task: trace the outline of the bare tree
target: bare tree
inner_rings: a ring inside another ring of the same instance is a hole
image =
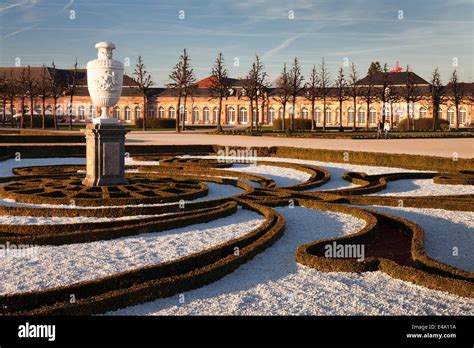
[[[28,72],[27,68],[22,68],[19,78],[16,84],[17,88],[16,87],[17,94],[20,98],[20,125],[19,123],[20,128],[24,128],[25,124],[24,125],[25,117],[25,101],[27,97],[28,91]]]
[[[406,103],[407,109],[408,125],[408,129],[411,130],[411,126],[413,122],[413,130],[414,128],[414,119],[412,123],[412,119],[414,118],[414,104],[422,99],[422,94],[421,94],[418,86],[415,81],[415,76],[410,70],[409,66],[407,64],[406,73],[406,78],[405,85],[402,90],[402,97]]]
[[[45,65],[43,65],[38,88],[38,92],[40,96],[42,103],[42,129],[45,129],[46,107],[46,101],[49,95],[50,80],[49,82],[50,77],[48,73],[48,71]]]
[[[65,95],[69,96],[68,114],[69,122],[69,130],[72,130],[72,120],[74,116],[74,110],[73,101],[75,94],[77,90],[78,75],[78,71],[77,66],[78,68],[77,58],[76,58],[74,66],[72,70],[73,71],[68,71],[67,78],[67,83],[65,87]]]
[[[370,104],[375,101],[377,97],[375,87],[375,74],[378,72],[374,69],[369,69],[365,84],[360,90],[362,99],[365,101],[367,109],[366,116],[366,120],[365,130],[368,131],[369,127]]]
[[[291,92],[290,77],[288,72],[286,63],[284,63],[283,69],[280,75],[277,79],[275,92],[276,96],[273,99],[280,103],[283,109],[282,126],[282,131],[285,131],[285,123],[286,107],[291,98]]]
[[[305,96],[311,103],[311,131],[315,131],[315,103],[318,96],[319,88],[318,90],[319,82],[319,78],[316,67],[317,66],[313,65],[309,77],[308,81],[305,85]]]
[[[0,83],[0,91],[2,103],[2,127],[5,127],[6,109],[6,103],[8,96],[8,84],[6,76],[6,72],[4,70]]]
[[[393,87],[390,72],[388,68],[387,63],[385,63],[381,72],[380,71],[381,77],[381,87],[379,91],[379,98],[382,102],[382,123],[385,123],[385,118],[387,114],[387,103],[391,100],[393,92]]]
[[[54,62],[53,60],[51,67],[49,75],[49,94],[53,101],[53,118],[54,128],[58,130],[57,113],[57,107],[58,99],[63,95],[64,89],[64,85],[60,82],[58,74],[58,70],[57,70]]]
[[[448,86],[451,98],[455,107],[456,115],[455,124],[455,128],[459,130],[459,109],[460,105],[463,101],[465,99],[465,95],[460,82],[459,81],[456,70],[454,70],[451,76]]]
[[[436,131],[438,124],[437,120],[439,113],[440,105],[443,101],[445,92],[445,88],[442,84],[438,68],[435,68],[432,74],[432,77],[430,83],[430,91],[433,108],[433,120],[432,131]]]
[[[9,76],[6,81],[8,83],[6,84],[7,90],[7,97],[9,101],[10,109],[10,120],[11,126],[13,129],[14,125],[14,111],[13,113],[14,107],[15,97],[17,96],[18,92],[18,85],[13,75],[13,71],[11,69],[10,72]]]
[[[289,73],[290,78],[291,96],[292,108],[292,112],[290,120],[290,131],[294,131],[294,120],[296,112],[296,101],[298,96],[304,91],[304,87],[303,82],[304,78],[301,73],[301,69],[297,58],[295,57],[292,67]]]
[[[266,93],[267,78],[267,74],[264,70],[264,67],[258,55],[256,55],[256,59],[252,64],[251,68],[248,73],[246,80],[243,87],[245,94],[250,100],[250,130],[253,131],[254,121],[257,129],[259,128],[259,101],[260,97],[264,98]],[[254,117],[254,105],[256,112]]]
[[[336,93],[337,93],[337,97],[339,104],[339,131],[342,132],[343,130],[342,120],[343,108],[343,102],[349,99],[349,97],[347,89],[347,82],[342,67],[340,67],[335,83]]]
[[[356,67],[354,63],[352,63],[351,67],[351,71],[349,77],[348,90],[349,94],[352,99],[353,103],[353,125],[352,130],[355,131],[356,127],[357,102],[357,98],[358,98],[360,93],[360,89],[358,84],[359,78]]]
[[[196,79],[194,72],[190,65],[190,59],[185,48],[182,54],[179,59],[179,61],[169,76],[172,82],[166,86],[173,89],[177,91],[178,96],[177,124],[176,129],[179,133],[180,130],[179,125],[180,125],[181,103],[181,99],[185,100],[183,106],[184,107],[183,114],[182,126],[182,130],[186,129],[185,128],[185,118],[187,113],[186,106],[187,98],[192,96],[194,91],[196,87],[195,85]]]
[[[326,129],[326,103],[330,90],[330,75],[324,58],[322,58],[321,62],[319,65],[319,69],[318,73],[319,77],[319,93],[323,100],[323,133]]]
[[[27,96],[29,100],[30,122],[30,128],[33,128],[34,103],[37,94],[38,82],[35,77],[34,77],[30,65],[23,69],[22,74],[22,81],[24,85],[24,89]]]
[[[217,133],[222,131],[221,121],[222,109],[223,98],[227,99],[230,95],[230,89],[232,85],[231,81],[228,76],[227,69],[225,68],[224,59],[222,53],[219,53],[217,57],[214,65],[212,69],[212,83],[209,89],[210,90],[211,98],[219,100],[219,113],[217,121]]]
[[[139,56],[133,73],[134,77],[134,80],[142,94],[143,100],[143,131],[147,131],[147,102],[151,87],[154,83],[152,80],[151,75],[147,72],[142,56]]]

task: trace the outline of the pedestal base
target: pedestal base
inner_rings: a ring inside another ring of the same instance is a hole
[[[87,186],[101,186],[120,185],[127,184],[125,177],[125,134],[128,132],[123,125],[116,123],[101,123],[97,124],[88,124],[85,130],[82,130],[86,138],[86,154],[87,158],[86,171],[86,177],[82,183]]]

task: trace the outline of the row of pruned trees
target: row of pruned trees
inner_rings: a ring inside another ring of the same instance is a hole
[[[5,69],[0,77],[0,96],[2,103],[2,126],[5,127],[7,121],[6,106],[9,105],[10,111],[10,121],[12,128],[14,125],[14,118],[15,100],[20,99],[19,124],[21,128],[25,128],[26,113],[25,111],[28,106],[29,112],[29,124],[32,129],[34,124],[33,120],[37,101],[41,100],[41,107],[42,127],[44,130],[46,123],[46,102],[49,98],[53,100],[52,114],[54,127],[58,128],[56,104],[61,96],[69,96],[69,106],[68,110],[69,122],[69,128],[72,129],[72,121],[74,110],[72,106],[77,89],[78,76],[77,59],[73,67],[65,77],[66,81],[61,81],[58,75],[58,71],[53,61],[50,69],[43,65],[40,74],[34,74],[30,66],[22,68],[19,74],[15,74],[11,68],[8,74]]]

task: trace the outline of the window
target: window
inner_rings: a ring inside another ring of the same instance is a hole
[[[56,108],[56,115],[61,115],[62,117],[63,113],[61,105],[57,105]]]
[[[302,107],[302,118],[304,119],[308,119],[308,110],[305,106],[303,109]]]
[[[399,124],[398,123],[400,122],[401,118],[404,114],[404,109],[401,107],[397,107],[395,111],[395,123]]]
[[[219,108],[215,107],[217,108],[214,108],[213,113],[213,123],[215,123],[215,125],[218,121],[218,119],[220,116]]]
[[[462,125],[467,125],[467,110],[465,108],[461,108],[459,112],[459,123]]]
[[[176,117],[176,115],[174,107],[169,107],[168,112],[168,118],[173,119],[177,118]]]
[[[199,121],[199,109],[196,107],[193,108],[192,123],[198,123]]]
[[[268,111],[268,124],[272,124],[275,118],[275,111],[273,107],[270,107]]]
[[[46,108],[45,115],[52,115],[52,106],[50,105],[49,104]]]
[[[282,106],[279,110],[279,118],[282,119],[283,119],[284,115],[284,110]]]
[[[127,121],[131,121],[131,111],[129,107],[127,105],[125,108],[125,120]]]
[[[439,107],[438,112],[438,118],[441,119],[443,118],[443,112],[441,108],[442,107]]]
[[[340,120],[341,120],[340,115],[340,110],[338,107],[336,110],[336,119],[335,121],[338,125]],[[342,126],[342,121],[341,124]]]
[[[90,106],[89,113],[89,118],[92,119],[96,117],[96,108],[94,106]]]
[[[316,109],[315,107],[315,120],[316,124],[321,124],[321,110],[318,106]]]
[[[210,114],[208,106],[207,108],[206,106],[203,110],[204,123],[209,123],[210,117],[209,118]]]
[[[120,119],[120,108],[117,106],[115,106],[113,110],[113,117],[118,120]]]
[[[455,109],[452,107],[448,109],[448,120],[450,125],[454,125],[455,121]]]
[[[151,118],[155,118],[156,116],[156,111],[154,107],[153,108],[149,108],[148,111],[148,117]]]
[[[365,123],[366,113],[365,109],[363,108],[359,108],[358,117],[358,123]]]
[[[353,125],[354,121],[354,109],[350,107],[349,107],[347,111],[348,115],[348,120],[347,118],[348,125]]]
[[[141,117],[141,109],[138,105],[135,109],[135,119],[140,119]]]
[[[227,110],[227,123],[235,123],[235,109],[233,107],[229,107]]]
[[[369,117],[369,124],[376,124],[376,112],[375,108],[370,108]]]
[[[158,117],[161,118],[159,119],[164,118],[165,112],[164,108],[160,106],[158,110],[159,110],[158,113]]]
[[[332,112],[330,108],[326,108],[325,116],[326,120],[326,123],[332,123]]]
[[[257,120],[257,108],[253,108],[253,114],[252,112],[253,120],[255,123]]]
[[[419,110],[419,118],[426,118],[427,116],[427,109],[425,107],[421,107]]]
[[[294,111],[292,106],[290,106],[288,112],[289,110],[289,114],[290,118],[293,117]]]
[[[82,106],[79,106],[79,111],[78,109],[79,115],[79,119],[80,121],[84,121],[85,119],[85,110],[84,106],[80,105]]]
[[[240,123],[247,123],[247,109],[245,107],[241,107],[243,108],[240,108]]]

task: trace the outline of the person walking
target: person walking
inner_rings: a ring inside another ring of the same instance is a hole
[[[384,130],[384,138],[387,139],[388,139],[388,134],[390,130],[390,125],[389,121],[386,121],[383,128]]]
[[[377,139],[380,139],[382,137],[382,133],[384,126],[383,122],[379,118],[379,121],[377,123]]]

